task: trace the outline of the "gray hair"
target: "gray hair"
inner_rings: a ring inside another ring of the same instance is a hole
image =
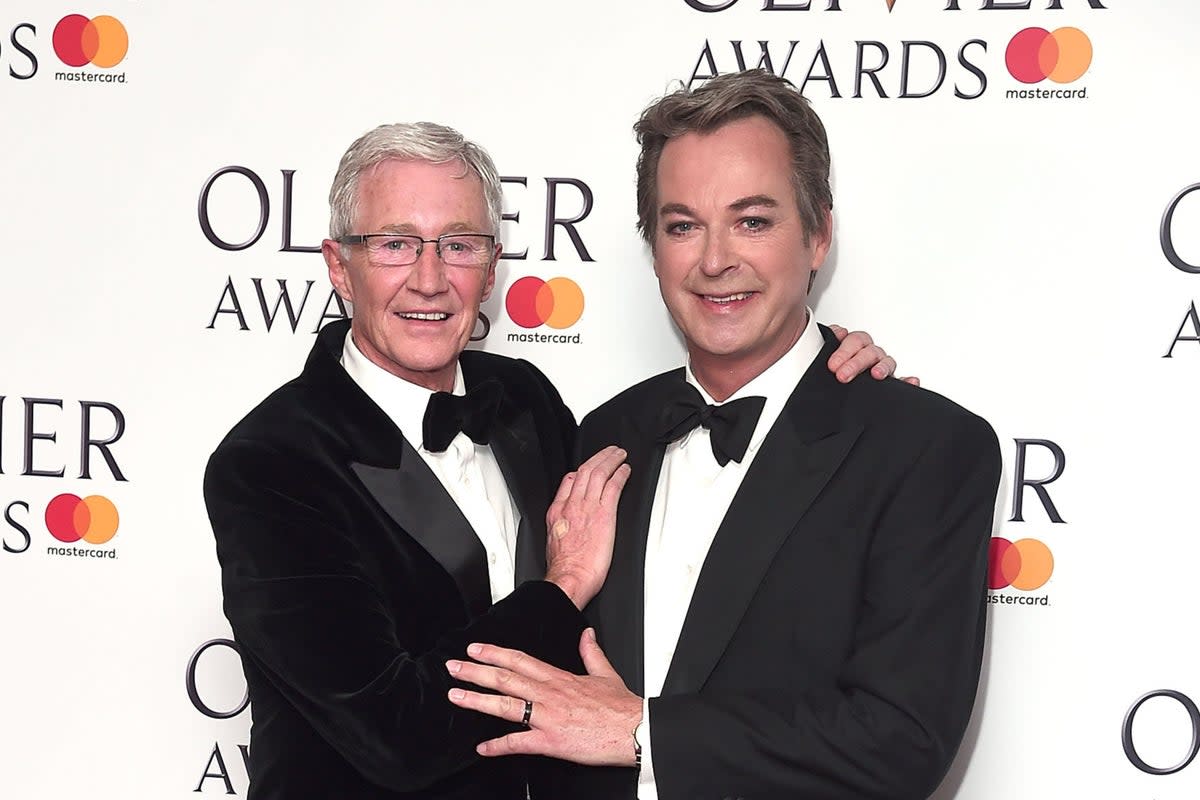
[[[358,138],[343,155],[329,193],[330,215],[329,236],[335,240],[350,233],[357,210],[359,180],[363,173],[387,160],[418,161],[441,164],[458,160],[464,164],[464,177],[469,169],[481,179],[491,233],[498,234],[501,215],[502,193],[499,175],[491,158],[482,147],[464,138],[462,134],[452,128],[431,122],[417,122],[381,125]]]

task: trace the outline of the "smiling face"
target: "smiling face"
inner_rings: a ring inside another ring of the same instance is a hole
[[[806,324],[805,308],[811,272],[821,266],[829,249],[830,217],[823,231],[805,231],[798,212],[788,141],[780,128],[763,117],[753,116],[728,123],[709,133],[688,133],[671,139],[664,147],[657,171],[658,214],[654,240],[654,262],[664,302],[685,338],[693,372],[715,399],[724,399],[779,359],[798,340]]]
[[[346,258],[342,259],[342,245],[327,239],[321,244],[330,279],[341,297],[353,303],[352,333],[355,344],[370,361],[398,377],[433,390],[449,391],[453,388],[456,363],[475,326],[481,301],[489,296],[495,280],[495,268],[501,248],[498,243],[485,267],[445,266],[432,243],[425,245],[417,262],[409,266],[376,266],[369,262],[365,245],[345,246]],[[364,172],[358,183],[354,233],[404,233],[430,240],[445,233],[491,233],[481,180],[459,161],[438,164],[418,161],[387,160]]]

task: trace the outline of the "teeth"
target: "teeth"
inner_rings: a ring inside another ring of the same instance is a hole
[[[449,314],[440,312],[425,313],[413,312],[399,312],[398,314],[401,318],[428,321],[441,321],[449,318]]]
[[[706,296],[706,299],[712,302],[722,304],[745,299],[749,297],[751,293],[745,292],[724,296]]]

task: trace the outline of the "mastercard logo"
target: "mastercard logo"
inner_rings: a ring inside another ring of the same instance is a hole
[[[45,523],[49,533],[61,542],[70,543],[82,540],[88,543],[97,545],[106,543],[115,536],[119,523],[119,516],[115,505],[107,498],[97,495],[81,498],[72,494],[61,494],[52,499],[47,506],[45,514]]]
[[[508,290],[505,303],[506,311],[514,323],[525,328],[534,328],[544,325],[556,329],[564,329],[573,325],[581,318],[584,307],[584,295],[577,283],[565,277],[557,277],[547,281],[531,276],[518,279]]]
[[[79,67],[88,64],[103,68],[113,68],[124,59],[128,50],[128,36],[125,28],[119,20],[111,16],[99,16],[92,19],[76,14],[63,17],[57,24],[52,35],[53,48],[59,59],[68,66]]]
[[[988,583],[990,589],[1001,589],[1011,586],[1016,589],[1024,591],[1036,590],[1045,584],[1053,574],[1054,560],[1051,551],[1043,542],[1032,538],[1022,539],[1014,542],[998,537],[993,537],[990,542]]]
[[[1006,49],[1006,66],[1011,76],[1022,83],[1031,84],[1038,83],[1046,79],[1062,84],[1073,82],[1083,76],[1090,66],[1093,53],[1091,41],[1083,31],[1073,27],[1064,27],[1051,32],[1035,26],[1018,32],[1012,39]]]

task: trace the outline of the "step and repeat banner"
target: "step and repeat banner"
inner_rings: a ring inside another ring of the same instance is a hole
[[[0,331],[0,792],[9,797],[105,799],[245,795],[250,708],[221,607],[219,573],[199,487],[205,460],[223,433],[268,391],[299,372],[317,329],[349,313],[330,288],[318,247],[327,227],[326,191],[347,144],[377,123],[425,119],[448,123],[489,148],[504,175],[504,257],[473,346],[534,361],[553,378],[578,416],[635,380],[682,362],[682,346],[660,302],[648,252],[635,234],[633,119],[664,90],[759,65],[800,85],[828,126],[834,158],[835,246],[816,286],[818,318],[868,330],[922,383],[987,417],[999,433],[1006,461],[993,538],[988,655],[971,728],[938,798],[1191,800],[1200,794],[1200,668],[1193,567],[1200,558],[1197,452],[1200,448],[1200,115],[1196,102],[1200,6],[1188,0],[706,0],[246,2],[7,0],[0,5],[4,294]]]

